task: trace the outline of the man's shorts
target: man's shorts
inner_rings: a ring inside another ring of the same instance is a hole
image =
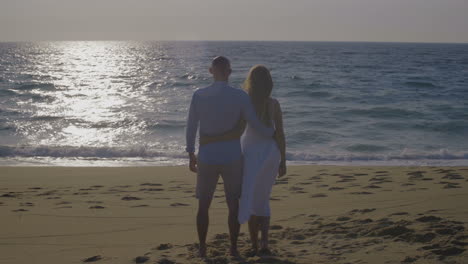
[[[224,165],[217,165],[205,164],[198,161],[198,167],[196,191],[196,197],[199,199],[212,199],[218,182],[219,176],[223,177],[225,195],[227,200],[238,199],[240,198],[242,188],[243,166],[243,158],[237,161],[230,164]]]

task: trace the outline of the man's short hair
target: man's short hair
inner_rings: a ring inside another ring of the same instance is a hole
[[[230,62],[226,57],[222,56],[216,56],[212,61],[212,65],[211,65],[213,68],[226,69],[230,67]]]

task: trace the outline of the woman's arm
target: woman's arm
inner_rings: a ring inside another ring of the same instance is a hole
[[[274,115],[275,129],[276,129],[274,137],[280,151],[281,157],[280,165],[279,170],[279,177],[285,176],[286,172],[286,144],[284,130],[283,125],[282,112],[281,107],[279,103],[276,99],[273,99],[274,105]]]
[[[220,135],[210,136],[200,135],[200,145],[203,145],[215,142],[226,141],[238,139],[242,136],[243,133],[246,125],[246,122],[241,118],[233,129],[225,133]]]

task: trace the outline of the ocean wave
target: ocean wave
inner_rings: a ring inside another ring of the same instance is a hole
[[[44,157],[67,158],[81,157],[82,158],[130,158],[135,157],[148,158],[165,157],[177,159],[178,158],[185,158],[187,154],[182,151],[178,152],[172,152],[155,150],[145,146],[140,146],[127,148],[123,147],[89,147],[83,146],[79,147],[71,146],[0,146],[0,157]]]
[[[383,151],[388,150],[388,148],[384,146],[368,144],[356,144],[352,145],[345,148],[349,151],[356,152],[379,152]]]
[[[7,109],[3,108],[0,108],[0,114],[2,114],[4,116],[12,116],[21,114],[21,112],[14,110]]]
[[[349,114],[374,118],[390,118],[388,119],[395,118],[419,118],[424,117],[422,113],[415,111],[401,109],[397,108],[383,107],[375,107],[368,109],[353,109],[339,113],[340,115],[345,114]]]
[[[425,131],[429,131],[440,132],[450,134],[464,134],[468,133],[468,122],[464,120],[459,120],[459,121],[437,122],[429,122],[421,124],[415,124],[413,127],[417,129]]]
[[[186,121],[184,120],[158,120],[156,123],[148,125],[147,127],[150,129],[154,130],[165,129],[180,129],[185,127],[186,125]]]
[[[43,115],[36,115],[38,116],[34,116],[30,119],[37,121],[49,121],[60,120],[64,118],[64,117],[59,116]]]
[[[289,144],[302,144],[307,143],[322,144],[330,142],[334,139],[341,137],[342,137],[342,135],[328,131],[318,130],[303,130],[301,131],[295,132],[290,134],[288,141]]]
[[[165,158],[169,160],[176,160],[185,159],[187,156],[183,150],[179,151],[167,151],[157,150],[144,146],[126,148],[122,147],[86,147],[64,146],[0,146],[0,158],[43,158],[47,157],[56,158],[80,158],[103,159],[114,159],[116,160],[130,158],[143,158],[147,159],[158,158]],[[446,150],[438,150],[440,151],[421,153],[411,153],[407,151],[403,151],[398,154],[351,154],[347,153],[331,154],[316,154],[320,152],[288,151],[286,155],[287,160],[295,163],[308,162],[341,162],[364,161],[412,161],[435,160],[443,161],[458,160],[468,160],[468,152],[450,152]]]
[[[436,85],[430,82],[414,81],[409,81],[404,83],[408,86],[422,88],[432,88],[437,87]]]
[[[180,78],[190,80],[195,80],[199,79],[199,76],[197,74],[193,74],[185,73],[187,74],[182,74],[184,75],[180,76]]]
[[[127,119],[116,121],[101,121],[89,124],[91,128],[113,128],[132,127],[143,127],[144,125],[144,121],[131,119],[125,118]]]
[[[451,152],[444,150],[439,150],[441,151],[426,153],[408,153],[404,150],[399,154],[350,154],[346,153],[336,154],[324,154],[322,155],[314,153],[298,151],[296,152],[287,152],[286,155],[287,160],[301,162],[314,162],[327,161],[331,162],[354,161],[393,161],[391,160],[400,161],[411,161],[434,160],[468,160],[468,152]]]
[[[11,89],[1,89],[0,92],[0,96],[14,96],[21,95],[15,91]]]
[[[293,75],[289,77],[291,78],[289,79],[296,80],[303,80],[303,78],[297,75]]]
[[[55,100],[55,97],[48,95],[44,95],[35,93],[23,92],[19,92],[12,89],[4,89],[0,90],[0,96],[11,97],[18,97],[24,99],[32,99],[36,101],[50,101],[48,102]]]
[[[307,91],[294,91],[286,93],[286,96],[295,96],[302,97],[306,96],[311,97],[317,97],[321,98],[328,97],[332,96],[332,94],[328,92],[318,91],[309,91],[305,90]]]
[[[48,90],[55,90],[56,88],[54,84],[50,83],[22,83],[15,87],[15,89],[22,90],[31,90],[35,89]]]
[[[12,125],[7,124],[2,122],[1,124],[0,122],[0,131],[15,130],[16,130],[16,127]]]

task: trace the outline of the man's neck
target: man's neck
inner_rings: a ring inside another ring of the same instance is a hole
[[[214,80],[214,84],[225,85],[229,84],[228,83],[228,81],[226,80]]]

